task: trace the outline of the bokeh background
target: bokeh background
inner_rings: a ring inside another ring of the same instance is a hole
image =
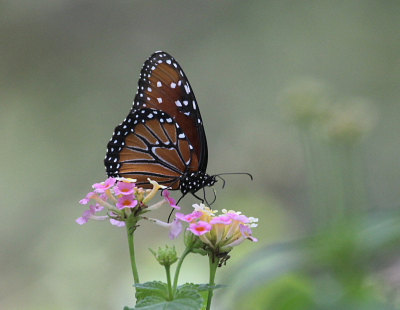
[[[103,222],[91,222],[79,227],[74,221],[86,208],[78,203],[90,190],[92,184],[106,179],[103,164],[107,143],[115,126],[122,121],[130,109],[142,63],[156,50],[164,50],[176,58],[189,78],[199,103],[209,144],[209,173],[250,172],[255,181],[243,176],[226,176],[226,188],[216,185],[217,201],[212,207],[240,210],[246,215],[260,218],[259,226],[252,231],[258,243],[247,242],[232,251],[226,266],[217,272],[217,283],[231,285],[215,293],[215,309],[397,309],[400,278],[399,256],[400,144],[400,2],[394,1],[158,1],[1,0],[0,5],[0,147],[1,161],[0,272],[0,309],[117,309],[135,305],[125,230]],[[170,241],[162,228],[143,222],[136,235],[140,281],[165,280],[163,268],[157,265],[147,247],[155,249],[166,244],[183,249],[181,239]],[[194,255],[186,259],[180,281],[207,283],[207,259]],[[188,214],[194,199],[187,197],[180,204]],[[165,220],[167,212],[160,211],[157,216]]]

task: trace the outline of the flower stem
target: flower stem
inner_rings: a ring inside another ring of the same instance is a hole
[[[137,269],[135,260],[134,241],[134,233],[135,229],[136,221],[126,221],[126,225],[128,241],[130,257],[131,261],[132,270],[134,281],[135,284],[140,283]]]
[[[214,255],[209,253],[210,276],[209,285],[212,286],[216,285],[215,284],[215,276],[217,268],[219,263],[219,259]],[[211,305],[211,301],[213,296],[213,290],[209,290],[207,304],[206,310],[209,310]]]
[[[171,285],[171,280],[170,269],[170,265],[165,265],[167,281],[169,297],[169,300],[173,301],[173,293]]]
[[[173,288],[173,292],[175,293],[176,291],[179,275],[181,266],[182,266],[183,261],[188,254],[192,251],[192,248],[190,247],[186,247],[184,251],[179,259],[175,272]]]

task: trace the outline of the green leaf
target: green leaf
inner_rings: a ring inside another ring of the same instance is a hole
[[[178,291],[192,290],[196,290],[200,295],[203,300],[203,304],[202,305],[201,310],[205,310],[207,305],[207,302],[209,291],[224,287],[226,287],[226,285],[214,285],[212,286],[208,284],[199,284],[187,283],[180,286],[178,286]]]
[[[126,306],[122,309],[125,310],[134,310],[134,308],[130,308],[127,306]]]
[[[162,298],[163,300],[167,300],[168,298],[168,291],[167,286],[165,283],[158,281],[151,281],[153,282],[148,282],[144,283],[134,284],[134,287],[136,287],[136,298],[137,302],[139,302],[149,296]]]
[[[137,303],[134,309],[147,310],[198,310],[202,307],[203,300],[196,290],[190,290],[189,288],[178,291],[176,295],[174,300],[168,301],[160,297],[156,296],[148,296],[143,299]]]
[[[204,291],[208,291],[218,289],[220,288],[227,287],[227,285],[223,285],[217,284],[219,285],[200,284],[186,283],[178,287],[177,290],[192,289],[196,290],[200,292]]]

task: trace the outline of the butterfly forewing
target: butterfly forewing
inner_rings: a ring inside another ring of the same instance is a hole
[[[132,112],[145,107],[163,111],[171,116],[184,131],[190,142],[193,147],[199,161],[199,170],[205,172],[207,165],[207,143],[200,113],[193,91],[182,69],[173,57],[164,52],[156,52],[147,59],[142,68],[138,85],[138,90],[133,103]]]

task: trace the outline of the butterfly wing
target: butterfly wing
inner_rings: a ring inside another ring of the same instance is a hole
[[[105,163],[107,174],[114,177],[118,176],[128,178],[137,179],[136,185],[146,188],[151,188],[147,179],[149,178],[172,189],[179,189],[179,179],[183,173],[192,170],[196,170],[198,166],[197,156],[187,137],[180,127],[173,119],[170,115],[162,111],[148,108],[141,108],[130,113],[123,123],[116,127],[113,136],[108,144],[107,155],[104,161]]]
[[[164,52],[160,51],[153,54],[147,59],[142,68],[138,85],[138,90],[134,100],[131,112],[134,112],[145,107],[163,111],[171,116],[184,132],[193,147],[198,159],[198,171],[205,172],[207,167],[208,157],[207,143],[202,120],[195,96],[187,78],[182,69],[173,57]]]

